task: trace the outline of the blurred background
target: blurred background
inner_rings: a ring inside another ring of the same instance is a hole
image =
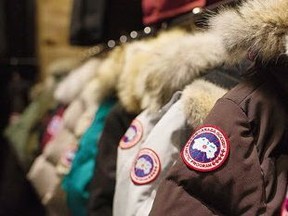
[[[31,101],[31,97],[30,92],[33,85],[45,79],[50,64],[57,60],[74,58],[79,59],[88,47],[72,46],[69,40],[69,33],[72,10],[72,0],[0,0],[0,71],[1,75],[0,82],[0,119],[1,135],[0,158],[0,215],[45,215],[44,210],[39,201],[34,190],[25,178],[25,173],[19,165],[17,157],[13,150],[4,137],[3,132],[9,123],[16,121],[27,106]]]

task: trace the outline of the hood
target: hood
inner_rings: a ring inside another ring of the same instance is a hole
[[[81,93],[79,97],[82,101],[84,103],[85,109],[89,109],[88,108],[97,106],[102,100],[103,99],[103,95],[99,95],[99,92],[101,92],[100,88],[102,86],[97,78],[98,77],[95,77],[85,86]]]
[[[74,130],[78,120],[82,113],[85,112],[86,108],[84,105],[83,101],[81,99],[77,98],[77,99],[72,101],[69,105],[65,111],[63,115],[63,124],[64,128],[65,128],[72,132]]]
[[[73,144],[77,144],[79,142],[78,141],[72,132],[66,128],[62,128],[54,138],[47,143],[47,145],[44,149],[43,153],[42,154],[46,157],[48,162],[50,162],[56,169],[56,166],[60,159],[62,155],[69,146]]]
[[[187,35],[165,44],[158,48],[158,54],[157,58],[151,58],[141,72],[142,75],[139,86],[142,85],[145,90],[144,98],[142,104],[142,108],[147,108],[153,111],[158,109],[168,102],[175,91],[183,90],[185,86],[189,84],[196,78],[203,74],[208,70],[222,64],[226,58],[226,52],[219,35],[212,31],[207,31],[205,32],[199,32],[192,35]]]
[[[89,128],[93,121],[95,116],[96,111],[98,110],[99,106],[93,106],[95,107],[90,107],[87,109],[81,114],[80,115],[78,119],[77,118],[77,123],[75,124],[74,131],[73,131],[76,138],[80,139],[87,129]]]
[[[227,91],[227,90],[203,79],[197,79],[189,85],[185,87],[184,91],[183,91],[181,99],[184,105],[184,111],[188,124],[194,128],[200,125],[206,117],[213,107],[217,100],[223,96]]]
[[[77,58],[61,58],[63,59],[56,60],[49,64],[47,68],[44,72],[41,82],[38,83],[33,86],[30,92],[30,96],[33,100],[38,96],[44,91],[54,91],[54,89],[59,82],[67,76],[67,74],[75,68],[80,65],[80,60]]]
[[[96,110],[99,108],[99,105],[103,99],[103,95],[99,95],[99,92],[101,92],[100,88],[101,86],[99,81],[96,76],[96,78],[92,79],[85,87],[80,96],[79,99],[82,103],[84,108],[83,112],[78,116],[77,122],[74,126],[74,133],[77,138],[80,138],[91,124],[94,118]]]
[[[99,99],[103,99],[116,93],[116,88],[120,74],[122,73],[124,61],[124,53],[125,47],[123,46],[119,46],[111,50],[105,58],[99,69],[97,76],[97,78],[99,86],[97,90],[97,96]]]
[[[173,29],[169,31],[161,32],[157,37],[150,39],[143,40],[135,42],[128,44],[125,51],[124,64],[123,70],[120,76],[117,88],[118,90],[118,96],[121,103],[126,110],[127,111],[133,113],[140,113],[143,108],[141,105],[146,89],[143,86],[142,74],[146,72],[143,69],[148,63],[150,59],[158,58],[158,46],[163,43],[170,41],[181,36],[185,34],[184,30],[178,29]]]
[[[150,57],[149,53],[151,49],[148,44],[142,41],[143,42],[135,42],[127,45],[124,56],[124,66],[117,85],[117,94],[120,101],[123,106],[128,112],[137,113],[141,112],[140,105],[140,98],[138,98],[135,92],[136,90],[135,81],[139,73],[139,68],[148,61],[149,57]]]
[[[44,155],[39,155],[34,161],[27,175],[27,178],[31,183],[35,189],[41,201],[43,201],[47,195],[51,195],[55,185],[57,185],[59,181],[59,177],[56,172],[55,167],[48,161]],[[46,177],[49,176],[49,178]]]
[[[64,126],[70,130],[70,131],[75,133],[77,127],[78,124],[82,121],[85,126],[89,124],[89,122],[85,123],[92,120],[88,119],[91,117],[85,117],[88,115],[93,116],[90,118],[93,118],[94,114],[100,103],[102,99],[98,94],[99,84],[97,78],[94,78],[87,84],[81,92],[79,96],[70,103],[68,107],[65,111],[63,116]]]
[[[54,93],[54,98],[61,103],[65,104],[69,104],[70,103],[78,96],[85,85],[89,80],[97,74],[98,69],[101,62],[101,60],[97,58],[93,58],[91,59],[90,59],[84,63],[79,67],[70,72],[70,74],[61,82],[59,84],[56,89]]]
[[[256,59],[262,62],[267,62],[284,54],[288,54],[288,9],[288,0],[247,0],[234,9],[224,9],[217,15],[210,19],[210,28],[221,33],[223,41],[229,55],[228,61],[234,63],[248,56],[251,59]]]

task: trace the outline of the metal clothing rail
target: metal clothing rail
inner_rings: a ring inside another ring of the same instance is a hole
[[[193,23],[203,25],[207,24],[205,22],[205,21],[209,16],[206,15],[209,14],[214,13],[216,12],[223,7],[234,6],[240,3],[243,0],[222,0],[215,3],[213,3],[204,8],[197,7],[193,9],[190,13],[186,13],[180,16],[173,18],[170,21],[169,20],[167,25],[173,27],[171,26],[183,25],[187,25]]]
[[[187,13],[151,26],[147,26],[143,29],[139,31],[131,31],[128,35],[123,35],[117,40],[109,40],[107,41],[92,47],[86,51],[83,56],[84,59],[97,56],[107,52],[117,46],[129,42],[142,39],[147,37],[151,37],[156,35],[159,30],[168,29],[172,27],[179,26],[187,26],[192,24],[196,24],[205,25],[205,17],[208,13],[215,12],[220,8],[227,6],[234,6],[243,0],[223,0],[212,4],[204,8],[197,7],[193,9],[190,13]]]

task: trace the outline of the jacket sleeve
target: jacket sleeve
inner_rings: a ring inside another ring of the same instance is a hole
[[[90,194],[88,206],[88,213],[90,216],[99,215],[103,215],[107,216],[112,215],[112,209],[114,193],[115,189],[116,177],[116,168],[117,148],[120,140],[124,133],[125,133],[131,122],[135,117],[135,115],[127,113],[118,103],[113,109],[107,117],[104,128],[103,132],[99,141],[99,151],[98,155],[96,159],[96,165],[92,182],[90,186]]]
[[[204,122],[203,126],[208,125],[213,125],[221,130],[225,135],[227,140],[230,144],[228,156],[220,166],[211,171],[199,171],[188,166],[183,157],[179,157],[176,163],[171,169],[159,188],[150,214],[151,216],[166,215],[175,215],[180,216],[195,215],[199,216],[216,215],[260,215],[265,208],[263,197],[264,197],[264,184],[259,159],[255,145],[255,139],[252,134],[248,118],[241,108],[231,100],[226,98],[221,98],[217,102]]]

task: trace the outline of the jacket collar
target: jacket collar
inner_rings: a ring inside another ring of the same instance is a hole
[[[264,74],[266,75],[261,77],[266,80],[270,80],[276,84],[274,85],[279,94],[286,98],[288,94],[288,58],[287,56],[283,56],[276,59],[274,59],[268,62],[263,64],[262,62],[256,62],[256,66],[260,74]]]

